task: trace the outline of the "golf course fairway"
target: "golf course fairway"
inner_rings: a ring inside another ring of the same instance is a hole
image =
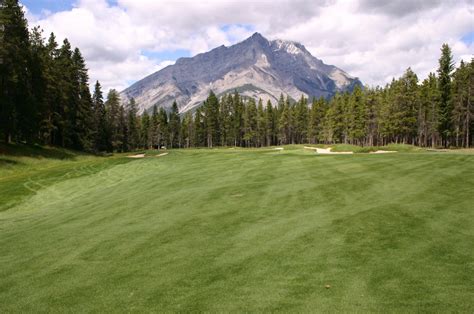
[[[350,312],[472,312],[474,308],[474,154],[445,152],[401,152],[389,154],[318,155],[299,146],[289,146],[282,149],[221,149],[169,150],[167,155],[146,152],[146,158],[128,158],[124,155],[101,157],[81,155],[34,157],[0,156],[0,312],[98,312],[215,311]]]

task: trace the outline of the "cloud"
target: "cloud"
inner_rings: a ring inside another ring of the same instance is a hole
[[[48,32],[54,31],[60,40],[65,37],[82,50],[90,69],[91,81],[100,80],[106,88],[122,89],[129,84],[173,62],[159,57],[173,55],[165,52],[179,51],[187,55],[195,55],[221,45],[231,45],[246,38],[256,31],[271,39],[279,38],[300,41],[315,56],[327,63],[336,65],[368,84],[384,84],[411,66],[422,78],[436,69],[440,45],[445,42],[451,45],[456,59],[465,58],[470,59],[474,50],[473,41],[461,40],[474,29],[474,8],[472,1],[408,0],[381,1],[371,0],[286,0],[261,1],[215,0],[192,1],[188,0],[118,0],[113,2],[102,0],[79,0],[73,3],[72,9],[35,16],[28,12],[29,24],[39,24]]]
[[[379,13],[398,16],[398,17],[412,14],[421,12],[425,10],[429,10],[441,4],[441,0],[393,0],[389,1],[371,0],[361,0],[359,5],[359,9],[364,12]]]

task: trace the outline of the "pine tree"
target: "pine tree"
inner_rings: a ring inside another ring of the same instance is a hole
[[[453,129],[455,137],[455,145],[458,147],[468,147],[471,140],[470,130],[471,131],[474,114],[474,107],[472,103],[472,89],[474,89],[474,75],[472,63],[466,65],[462,60],[460,66],[453,74],[452,89],[452,104],[453,110],[452,119]]]
[[[151,119],[151,127],[150,125],[151,133],[150,137],[152,149],[153,148],[159,148],[160,134],[160,130],[159,119],[158,110],[156,105],[153,106],[153,107]]]
[[[148,114],[145,110],[141,117],[140,130],[140,147],[147,149],[150,147],[149,144],[149,138],[151,123],[149,114]]]
[[[206,145],[207,133],[205,122],[204,115],[202,108],[198,107],[196,111],[194,117],[195,138],[194,141],[196,146],[201,147],[205,146]]]
[[[232,128],[233,146],[242,146],[242,142],[244,131],[244,124],[243,120],[244,108],[241,98],[238,92],[236,90],[232,98],[232,120],[231,125],[232,123]]]
[[[229,95],[224,95],[221,100],[220,104],[219,115],[219,123],[221,131],[221,146],[232,145],[231,141],[232,127],[232,97],[229,93]]]
[[[89,77],[85,62],[79,49],[75,48],[72,58],[74,69],[74,75],[76,80],[74,86],[75,98],[77,102],[75,109],[75,122],[73,126],[73,147],[79,150],[93,151],[93,145],[92,137],[93,121],[92,99],[89,87]]]
[[[443,144],[446,148],[450,144],[449,140],[452,133],[452,118],[451,85],[451,76],[454,69],[454,64],[452,56],[451,49],[447,44],[443,44],[441,50],[441,56],[439,60],[439,69],[438,67],[439,82],[438,80],[440,95],[440,118],[439,131],[442,136],[443,140]]]
[[[258,106],[257,105],[256,128],[256,145],[257,147],[261,147],[265,145],[266,135],[265,112],[264,114],[264,112],[262,99],[259,99]]]
[[[36,112],[36,108],[32,108],[31,81],[31,77],[29,67],[31,65],[29,36],[27,22],[20,4],[17,0],[4,0],[0,8],[0,38],[1,42],[0,47],[0,130],[6,142],[10,142],[14,139],[30,139],[32,135],[30,124]]]
[[[182,143],[185,148],[193,147],[194,145],[194,131],[193,118],[191,113],[189,112],[188,112],[184,115],[183,120],[181,126],[181,131],[180,131],[183,142],[184,143]]]
[[[422,83],[420,90],[420,97],[418,113],[418,136],[419,140],[418,144],[427,147],[430,143],[432,147],[435,147],[439,137],[438,133],[439,125],[438,127],[439,119],[439,93],[437,79],[434,73],[430,73],[428,77]]]
[[[360,87],[356,86],[350,97],[349,102],[350,114],[349,131],[349,135],[350,143],[360,145],[364,143],[364,139],[367,133],[367,107],[365,101],[364,96]]]
[[[122,149],[123,141],[123,129],[120,124],[120,98],[119,94],[115,89],[111,89],[108,94],[105,104],[106,113],[107,127],[110,137],[110,144],[107,151],[118,151]]]
[[[220,140],[219,119],[219,102],[216,96],[212,90],[210,93],[205,104],[205,118],[207,130],[207,147],[211,148],[219,144]]]
[[[314,144],[319,143],[319,141],[323,140],[323,120],[326,113],[327,108],[325,99],[322,96],[319,100],[313,99],[309,115],[308,126],[308,138],[310,143]]]
[[[270,100],[268,100],[266,106],[264,115],[265,131],[266,142],[265,143],[266,146],[270,146],[276,144],[276,130],[275,115],[272,104]]]
[[[159,117],[159,137],[160,139],[159,144],[161,148],[161,146],[168,147],[169,134],[168,117],[168,116],[164,108],[160,108],[158,113]]]
[[[119,118],[118,122],[119,140],[121,141],[121,145],[117,148],[119,152],[123,152],[127,151],[129,146],[128,139],[129,135],[128,134],[128,130],[127,117],[126,112],[122,104],[119,108]]]
[[[245,108],[244,117],[244,140],[246,144],[246,147],[256,146],[257,142],[256,137],[257,139],[257,109],[254,98],[250,98]]]
[[[178,107],[176,102],[177,101],[173,102],[169,118],[169,127],[170,145],[172,148],[181,146],[180,145],[179,139],[180,133],[181,124]]]
[[[138,109],[134,98],[131,98],[128,105],[127,123],[128,125],[128,141],[129,145],[128,150],[134,150],[138,148],[139,146],[139,126],[138,117],[137,115]]]
[[[94,123],[94,133],[93,131],[94,139],[94,144],[96,152],[103,152],[108,150],[111,146],[106,113],[104,101],[100,83],[97,81],[95,85],[93,96],[93,100],[94,116],[95,116]]]
[[[59,54],[58,47],[54,33],[51,33],[49,38],[45,47],[45,52],[43,68],[43,76],[45,88],[44,95],[44,101],[43,106],[40,110],[39,126],[40,130],[40,138],[44,143],[49,144],[58,143],[56,137],[58,134],[58,126],[54,123],[60,119],[60,114],[57,109],[60,101],[60,89],[57,83],[59,80],[59,76],[60,70],[57,63],[58,55]],[[92,112],[93,117],[92,118],[92,133],[94,132],[94,112]],[[96,149],[93,145],[94,141],[94,134],[91,135],[92,146],[91,149]]]
[[[54,122],[57,127],[58,133],[56,138],[58,142],[54,143],[63,147],[74,147],[75,145],[74,130],[77,117],[77,110],[79,99],[75,89],[77,82],[75,72],[75,68],[72,59],[72,53],[71,46],[68,40],[65,39],[58,53],[57,64],[59,71],[58,84],[60,95],[56,110],[55,120]]]
[[[289,102],[282,104],[281,112],[281,115],[279,121],[279,126],[278,124],[279,132],[280,144],[290,144],[292,140],[292,115],[291,108]]]
[[[299,102],[295,105],[294,110],[294,134],[295,132],[294,138],[295,142],[299,144],[307,142],[308,118],[308,106],[307,99],[302,95]]]

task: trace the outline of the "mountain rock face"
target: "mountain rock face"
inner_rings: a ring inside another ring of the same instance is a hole
[[[175,63],[135,83],[121,93],[122,102],[127,103],[133,97],[136,101],[141,112],[149,110],[155,105],[169,109],[175,99],[181,113],[193,110],[202,104],[212,89],[217,96],[227,93],[231,93],[237,90],[242,95],[261,99],[265,102],[270,99],[275,106],[281,93],[297,100],[303,95],[307,97],[331,97],[337,92],[352,91],[356,85],[362,85],[360,81],[333,65],[327,65],[310,54],[303,45],[295,42],[279,40],[269,41],[257,32],[247,39],[230,47],[221,46],[205,53],[199,54],[191,58],[180,58]]]

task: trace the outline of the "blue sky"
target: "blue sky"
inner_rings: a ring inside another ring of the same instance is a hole
[[[99,80],[105,88],[123,89],[132,83],[172,63],[180,57],[188,57],[204,52],[221,45],[229,46],[243,40],[257,31],[269,39],[286,39],[300,42],[314,55],[328,64],[333,64],[370,85],[383,85],[394,77],[400,76],[410,66],[422,79],[436,69],[441,45],[446,42],[452,47],[455,60],[470,60],[474,52],[474,3],[470,0],[447,0],[443,1],[423,0],[392,0],[389,5],[383,5],[383,1],[363,0],[238,0],[178,0],[19,0],[28,8],[29,25],[40,25],[46,33],[54,32],[60,41],[66,37],[83,52],[90,70],[91,81]]]
[[[43,10],[47,10],[53,12],[68,10],[72,8],[73,1],[69,0],[21,0],[21,3],[25,5],[33,14],[41,14]]]
[[[472,44],[474,41],[474,29],[473,31],[466,34],[462,37],[462,41],[466,43],[467,44]],[[474,22],[473,23],[474,25]]]

